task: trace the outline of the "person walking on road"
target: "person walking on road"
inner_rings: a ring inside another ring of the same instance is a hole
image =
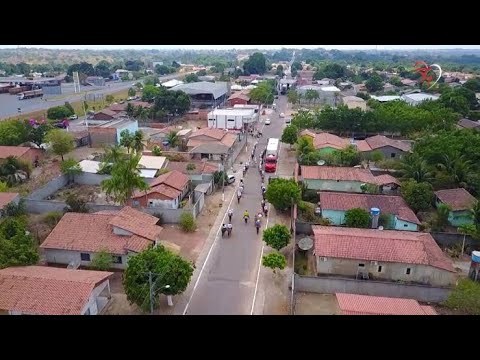
[[[263,211],[266,218],[268,215],[268,206],[265,204],[263,208]]]
[[[242,192],[240,188],[237,190],[237,199],[239,205],[240,201],[240,200],[242,196]]]
[[[249,214],[247,210],[245,210],[243,216],[245,223],[246,225],[247,223],[249,218]]]
[[[262,220],[258,219],[255,221],[256,233],[259,234],[259,232],[261,225],[261,221]]]
[[[226,226],[226,230],[227,230],[228,237],[230,237],[233,229],[233,226],[230,221]]]
[[[221,228],[221,230],[222,238],[223,238],[225,233],[227,230],[227,225],[225,224],[223,224]]]
[[[233,213],[233,209],[229,209],[228,212],[229,221],[231,224]]]

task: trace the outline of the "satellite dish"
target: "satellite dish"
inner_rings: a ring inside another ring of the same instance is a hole
[[[379,226],[378,229],[379,230],[384,230],[384,227],[383,226]]]
[[[317,165],[321,166],[325,165],[325,161],[323,160],[319,160],[317,163]]]
[[[302,250],[306,251],[310,250],[313,246],[313,239],[309,237],[303,237],[298,243],[298,247]]]

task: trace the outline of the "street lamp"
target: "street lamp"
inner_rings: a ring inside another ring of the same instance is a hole
[[[156,295],[156,293],[162,290],[171,288],[170,287],[170,285],[165,285],[157,289],[154,289],[154,285],[152,279],[153,272],[149,272],[149,278],[150,298],[150,313],[153,314],[154,310],[154,299]],[[172,295],[167,295],[167,298],[168,306],[173,306],[173,302],[171,296]]]

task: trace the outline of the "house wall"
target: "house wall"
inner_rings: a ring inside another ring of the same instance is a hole
[[[106,289],[108,290],[108,295],[110,298],[110,293],[109,289],[110,287],[109,280],[107,279],[94,288],[88,299],[88,300],[81,312],[81,315],[85,315],[85,314],[89,309],[90,311],[89,315],[96,315],[103,310],[98,308],[98,302],[97,300],[101,293]]]
[[[385,147],[378,148],[372,151],[379,151],[383,154],[385,159],[398,159],[402,158],[405,154],[405,152],[399,149],[389,146],[383,146]],[[393,154],[396,156],[392,157],[392,155]]]
[[[39,149],[30,148],[26,153],[19,157],[19,159],[23,160],[32,164],[33,164],[36,158],[38,157],[39,160],[43,159],[45,153],[43,150]]]
[[[317,257],[316,262],[318,275],[337,275],[351,277],[356,277],[360,262],[365,265],[364,270],[369,272],[369,278],[379,280],[399,281],[420,283],[435,286],[454,286],[456,279],[455,274],[441,269],[423,265],[384,262],[378,261],[378,265],[373,265],[370,261],[333,258],[329,258],[325,261],[321,261],[321,257]],[[406,268],[411,268],[411,273],[406,275]],[[378,266],[382,266],[381,272],[378,272]]]
[[[334,225],[340,225],[344,224],[345,220],[345,211],[335,210],[326,209],[322,209],[322,217],[325,218],[329,219],[332,223]]]
[[[396,230],[411,231],[418,231],[418,226],[417,224],[405,221],[398,219],[395,215],[394,220],[394,227]]]
[[[228,100],[228,105],[231,107],[238,104],[244,105],[248,104],[248,101],[240,98],[236,98]]]
[[[171,199],[167,197],[162,194],[156,193],[152,193],[147,195],[128,200],[128,204],[133,207],[161,208],[170,209],[177,209],[179,204],[179,197],[175,198],[176,199]]]
[[[361,187],[362,183],[354,181],[338,181],[332,180],[310,179],[303,179],[303,181],[307,186],[308,189],[317,190],[328,191],[349,192],[362,193]]]
[[[295,274],[295,291],[310,292],[324,294],[346,293],[375,296],[415,299],[416,301],[439,303],[447,299],[452,289],[440,287],[433,287],[425,285],[403,284],[390,282],[358,280],[333,277],[320,277],[302,276]]]
[[[82,251],[75,251],[55,249],[41,249],[45,255],[47,263],[58,264],[62,264],[67,265],[72,262],[76,263],[80,263],[81,266],[88,266],[91,262],[95,254],[94,252]],[[125,269],[128,259],[128,255],[121,255],[122,259],[122,264],[112,264],[112,268],[117,269]],[[81,261],[80,253],[86,253],[90,254],[90,261]]]
[[[115,128],[100,128],[96,127],[94,128],[90,128],[89,133],[90,133],[91,145],[93,147],[100,147],[104,145],[113,145],[117,144],[117,133]]]
[[[473,224],[473,221],[471,213],[467,210],[463,210],[465,211],[450,211],[449,213],[448,220],[451,225],[457,227],[466,224]]]

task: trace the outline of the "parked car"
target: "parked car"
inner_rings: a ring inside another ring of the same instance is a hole
[[[284,113],[280,113],[279,117],[280,115],[280,118],[284,118],[285,116],[285,114]]]
[[[234,183],[236,179],[235,176],[230,174],[229,176],[227,173],[227,184],[231,184]]]
[[[57,122],[52,125],[57,128],[66,129],[68,126],[68,122],[66,121],[59,121],[61,122]]]
[[[285,122],[288,126],[291,122],[291,118],[286,118],[285,121]]]
[[[265,124],[266,125],[270,125],[271,124],[271,120],[270,119],[266,119]]]
[[[78,115],[74,114],[69,117],[70,120],[74,120],[78,119]]]

